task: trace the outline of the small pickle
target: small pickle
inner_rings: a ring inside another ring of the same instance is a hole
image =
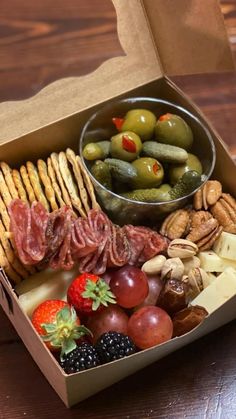
[[[191,129],[188,124],[184,120],[184,119],[177,115],[168,113],[163,115],[159,118],[155,127],[155,135],[158,142],[180,147],[188,150],[191,148],[193,141],[193,134]]]
[[[140,136],[141,140],[144,141],[151,139],[153,135],[156,122],[156,116],[151,111],[144,109],[134,109],[127,112],[124,118],[113,118],[113,121],[117,128],[120,132],[127,131],[131,131],[135,133]]]
[[[107,157],[109,155],[110,151],[110,141],[99,141],[101,142],[91,143],[88,144],[84,147],[83,152],[83,157],[87,160],[91,161],[99,159],[103,159]]]
[[[105,163],[107,163],[110,169],[112,177],[117,180],[121,182],[128,183],[130,182],[137,177],[137,172],[135,168],[136,167],[133,167],[131,163],[126,162],[122,160],[117,159],[113,159],[107,158],[109,159],[105,159]]]
[[[98,182],[99,182],[106,188],[110,190],[112,190],[112,179],[110,171],[109,166],[108,164],[100,160],[97,160],[93,165],[91,168],[91,172],[92,174]]]
[[[195,171],[199,173],[201,175],[203,170],[202,167],[201,163],[197,156],[193,154],[189,153],[188,152],[188,157],[186,162],[182,164],[170,166],[169,169],[169,173],[170,183],[174,186],[183,175],[185,173],[189,171]]]
[[[162,144],[154,141],[146,141],[143,145],[143,149],[142,151],[144,155],[160,160],[161,162],[172,163],[177,163],[177,164],[186,162],[188,158],[188,153],[182,148],[166,144]]]
[[[110,150],[112,158],[115,158],[130,162],[136,159],[140,153],[142,149],[142,144],[141,140],[139,136],[133,132],[129,131],[125,131],[116,135],[111,138],[111,148]]]
[[[175,199],[186,196],[187,195],[193,191],[199,186],[201,185],[201,175],[197,172],[192,170],[185,173],[182,177],[169,192],[171,199]]]
[[[161,183],[163,179],[164,175],[164,171],[162,165],[155,159],[148,157],[142,157],[132,162],[132,166],[136,169],[137,175],[132,181],[132,187],[135,189],[153,188],[158,187]]]
[[[168,193],[171,189],[170,185],[166,184],[162,184],[160,188],[143,189],[139,189],[128,192],[121,194],[122,196],[126,198],[134,201],[147,202],[161,202],[170,201],[171,199],[170,195]]]

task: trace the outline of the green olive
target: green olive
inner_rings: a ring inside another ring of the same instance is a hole
[[[94,160],[102,159],[106,158],[109,154],[110,150],[110,141],[99,141],[101,142],[94,143],[90,143],[85,146],[83,150],[83,157],[87,160],[93,161]]]
[[[110,152],[112,157],[115,158],[130,162],[136,159],[140,153],[142,148],[142,144],[141,140],[139,136],[133,132],[129,131],[125,131],[116,135],[111,138],[111,145]]]
[[[168,113],[161,116],[158,120],[155,127],[155,137],[158,142],[167,144],[183,148],[186,150],[190,150],[193,142],[193,134],[191,129],[188,124],[184,120],[184,119],[177,115]]]
[[[192,170],[198,172],[201,176],[202,172],[202,167],[201,163],[198,158],[198,157],[193,154],[188,153],[188,157],[187,161],[183,164],[179,165],[174,165],[169,167],[169,173],[170,183],[174,186],[183,175],[185,173]]]
[[[91,172],[92,174],[97,180],[99,182],[106,188],[110,190],[112,189],[112,179],[110,171],[109,166],[108,164],[100,160],[97,160],[93,165],[91,168]]]
[[[128,111],[126,115],[125,116],[123,124],[122,123],[121,131],[132,131],[139,135],[142,140],[143,141],[151,139],[154,133],[154,130],[156,122],[156,117],[151,111],[143,109],[135,109]]]
[[[137,175],[131,182],[133,188],[135,189],[154,188],[160,185],[163,179],[164,175],[164,171],[162,166],[156,159],[148,157],[142,157],[132,162],[132,166],[136,169]]]

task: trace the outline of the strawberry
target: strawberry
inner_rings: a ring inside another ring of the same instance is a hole
[[[61,350],[61,358],[65,354],[67,354],[77,347],[76,341],[86,334],[91,334],[91,332],[84,326],[80,324],[80,320],[77,316],[74,308],[64,301],[60,300],[46,300],[36,308],[32,316],[32,324],[47,346],[52,352]]]
[[[109,303],[114,304],[116,303],[114,294],[110,290],[109,285],[102,279],[98,276],[93,274],[87,273],[83,273],[73,280],[67,291],[67,299],[70,304],[76,309],[76,311],[82,314],[88,315],[97,310],[102,306],[106,306],[107,307]]]

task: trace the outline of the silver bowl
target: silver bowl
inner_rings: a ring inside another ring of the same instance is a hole
[[[83,129],[81,135],[79,149],[83,164],[87,170],[90,176],[97,194],[100,204],[114,222],[121,225],[130,223],[135,224],[152,224],[169,213],[186,205],[192,196],[199,188],[196,189],[186,196],[166,202],[158,202],[154,203],[135,201],[128,199],[108,190],[94,178],[90,171],[91,162],[86,161],[83,157],[82,151],[85,145],[91,142],[95,142],[109,139],[118,132],[112,122],[112,117],[118,117],[122,118],[129,110],[139,108],[147,109],[154,112],[157,117],[168,112],[181,116],[190,126],[193,132],[194,140],[191,152],[197,155],[202,164],[203,170],[203,184],[207,181],[211,175],[214,168],[216,156],[215,148],[213,140],[207,128],[202,124],[200,120],[193,115],[188,111],[178,105],[164,100],[146,97],[137,97],[112,102],[104,106],[90,117]]]

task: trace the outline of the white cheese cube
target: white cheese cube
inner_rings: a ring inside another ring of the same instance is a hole
[[[236,295],[236,270],[229,267],[220,275],[206,288],[191,302],[191,305],[198,305],[202,306],[207,310],[209,314],[216,310],[219,307],[224,304],[227,300]]]
[[[236,235],[234,234],[229,233],[225,232],[222,232],[219,238],[214,245],[213,248],[217,255],[223,258],[229,259],[235,261],[236,261]]]
[[[217,277],[213,274],[209,272],[207,272],[207,276],[205,276],[202,278],[203,282],[203,287],[204,289],[209,286],[212,282],[216,280]]]
[[[199,260],[200,258],[201,268],[208,272],[223,272],[227,267],[231,267],[236,269],[236,261],[228,259],[223,258],[217,255],[214,251],[211,250],[207,251],[199,252],[198,256]]]

